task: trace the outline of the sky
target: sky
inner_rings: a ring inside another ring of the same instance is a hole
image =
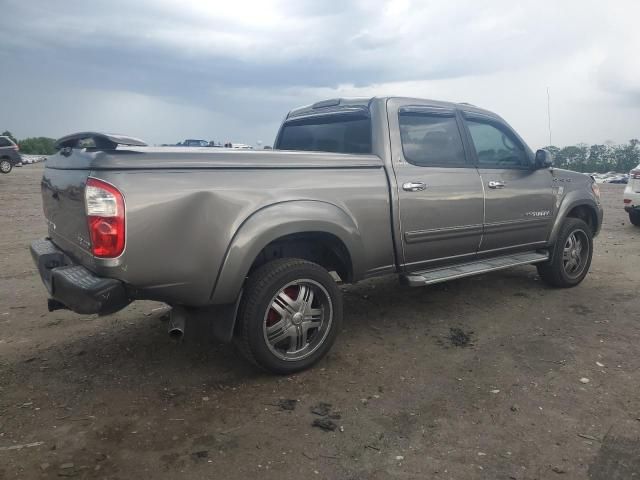
[[[90,0],[0,0],[3,34],[0,43],[0,131],[8,129],[18,138],[33,136],[59,137],[77,131],[95,130],[121,133],[145,139],[149,144],[174,143],[189,138],[271,145],[280,123],[290,109],[331,97],[396,95],[471,103],[502,115],[534,149],[549,144],[547,87],[550,93],[551,143],[561,146],[579,143],[621,143],[640,136],[640,22],[640,3],[635,0],[600,1],[582,0],[521,0],[391,1],[361,0]]]

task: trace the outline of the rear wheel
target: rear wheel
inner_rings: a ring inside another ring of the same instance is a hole
[[[1,159],[0,162],[0,172],[4,174],[6,174],[10,173],[12,169],[12,165],[10,161],[6,159]]]
[[[632,210],[630,211],[629,212],[629,218],[631,223],[636,226],[640,226],[640,210]]]
[[[276,374],[289,374],[309,368],[323,357],[330,349],[340,328],[342,319],[342,303],[341,292],[330,274],[322,266],[300,259],[283,259],[269,262],[258,269],[249,277],[238,314],[238,333],[236,342],[242,354],[255,365]]]
[[[566,288],[578,285],[587,275],[591,263],[593,248],[592,231],[583,220],[575,218],[567,218],[559,233],[555,244],[551,250],[551,260],[537,266],[539,275],[547,284],[561,288]]]

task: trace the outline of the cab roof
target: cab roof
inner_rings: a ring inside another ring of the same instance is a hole
[[[385,103],[391,99],[402,100],[408,103],[414,102],[427,106],[457,108],[464,108],[465,110],[499,118],[499,116],[492,112],[475,106],[465,102],[452,102],[424,99],[410,97],[390,96],[384,96],[382,97],[344,97],[325,100],[317,102],[313,104],[299,107],[291,110],[286,117],[287,119],[325,113],[329,113],[333,111],[354,110],[361,110],[368,109],[372,103],[377,101]]]

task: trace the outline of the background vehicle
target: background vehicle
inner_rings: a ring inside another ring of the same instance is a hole
[[[342,322],[342,299],[335,278],[352,283],[373,276],[395,273],[409,286],[421,286],[524,264],[536,264],[543,281],[558,287],[574,287],[586,277],[591,261],[594,235],[598,233],[602,219],[598,188],[588,175],[551,168],[551,156],[543,149],[534,154],[512,128],[494,113],[469,105],[404,98],[374,98],[370,99],[333,99],[291,111],[281,127],[273,151],[212,150],[177,151],[149,148],[138,139],[95,133],[74,134],[58,140],[59,153],[48,159],[42,183],[44,213],[49,226],[49,238],[32,243],[32,254],[51,296],[50,309],[69,308],[77,312],[106,314],[122,308],[135,299],[156,299],[172,305],[171,332],[181,334],[187,322],[205,323],[219,341],[234,340],[247,358],[263,368],[278,373],[292,373],[316,363],[330,349]],[[89,136],[96,148],[77,148]]]
[[[625,175],[617,175],[613,177],[611,177],[605,180],[604,183],[621,184],[627,184],[628,182],[628,175],[624,174]]]
[[[640,226],[640,164],[629,173],[629,180],[624,192],[623,200],[625,211],[628,211],[630,222],[636,226]]]
[[[182,146],[189,147],[207,147],[209,146],[209,142],[205,140],[191,139],[186,139],[183,143],[178,145]]]
[[[24,165],[39,163],[47,160],[45,155],[37,155],[21,154],[22,162],[23,166]]]
[[[4,174],[10,173],[13,167],[21,163],[22,160],[19,151],[19,146],[14,143],[9,137],[4,136],[0,136],[0,172]]]

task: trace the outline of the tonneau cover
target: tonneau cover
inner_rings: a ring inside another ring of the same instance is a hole
[[[96,149],[74,149],[48,157],[47,168],[77,170],[137,170],[160,169],[276,169],[305,168],[322,169],[383,168],[383,162],[378,156],[370,155],[298,151],[257,151],[237,150],[207,147],[126,147],[126,148],[107,151]]]

